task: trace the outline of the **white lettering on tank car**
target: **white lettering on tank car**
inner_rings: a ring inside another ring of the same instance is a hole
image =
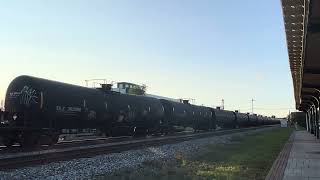
[[[56,112],[81,112],[81,107],[72,107],[60,106],[56,106]]]
[[[10,92],[9,94],[10,98],[16,98],[20,96],[21,92]]]

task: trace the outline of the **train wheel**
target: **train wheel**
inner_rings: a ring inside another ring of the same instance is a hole
[[[28,148],[35,147],[39,145],[39,139],[37,135],[35,134],[24,134],[22,137],[21,141],[20,143],[23,148]]]
[[[59,135],[54,135],[50,136],[50,144],[48,145],[52,145],[57,143],[59,139]]]
[[[169,129],[167,128],[165,129],[164,130],[162,134],[164,135],[168,135],[169,133]]]
[[[195,126],[193,129],[193,133],[198,133],[199,131]]]
[[[5,146],[10,147],[15,143],[14,139],[10,137],[3,137],[2,141]]]
[[[134,128],[133,132],[133,136],[138,137],[142,137],[147,136],[147,132],[148,133],[147,129],[143,128]]]

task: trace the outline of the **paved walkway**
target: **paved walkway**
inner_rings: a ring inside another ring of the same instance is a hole
[[[285,170],[283,176],[283,180],[320,180],[320,141],[315,138],[315,136],[305,131],[296,131],[292,139],[292,146],[290,154],[287,161]]]

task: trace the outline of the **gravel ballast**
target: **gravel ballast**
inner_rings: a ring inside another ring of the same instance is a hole
[[[258,132],[272,129],[271,127],[266,129],[253,130],[249,132],[243,132],[226,135],[193,140],[179,143],[146,148],[137,150],[131,150],[119,153],[114,153],[105,155],[101,155],[90,158],[84,158],[36,166],[32,167],[28,167],[7,171],[0,171],[0,179],[75,179],[89,179],[97,175],[109,173],[125,168],[139,168],[143,162],[157,160],[165,161],[167,160],[174,159],[178,152],[188,156],[197,153],[204,147],[209,144],[224,144],[230,142],[232,136],[241,136]]]

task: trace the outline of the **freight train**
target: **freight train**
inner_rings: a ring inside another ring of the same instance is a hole
[[[181,103],[172,101],[144,96],[123,94],[111,91],[111,86],[107,84],[103,84],[98,88],[88,88],[54,81],[28,76],[19,76],[12,81],[8,87],[5,99],[5,112],[1,112],[0,131],[0,136],[4,145],[11,146],[15,143],[19,143],[23,147],[29,147],[41,144],[53,144],[57,142],[60,134],[66,130],[96,129],[108,136],[118,136],[125,135],[140,136],[166,134],[175,132],[179,129],[189,128],[195,131],[207,131],[267,125],[278,124],[279,120],[272,118],[212,108],[203,106],[199,106],[191,104],[187,101]]]

